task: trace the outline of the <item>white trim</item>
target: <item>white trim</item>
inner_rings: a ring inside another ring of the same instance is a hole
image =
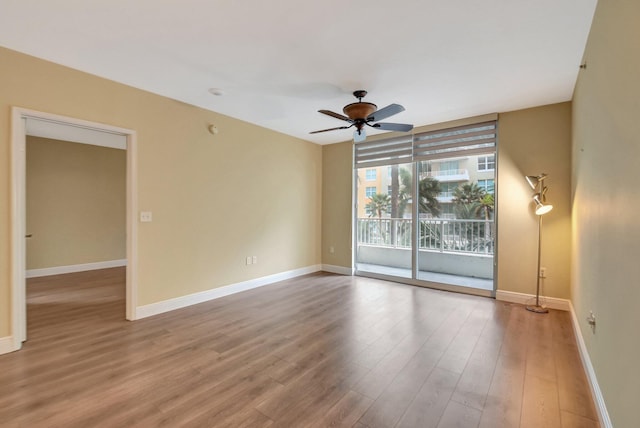
[[[31,117],[26,126],[26,133],[30,136],[41,137],[58,140],[124,150],[128,149],[126,136],[119,132],[106,132],[102,130],[96,130],[94,126],[88,127],[71,124],[66,121],[62,122],[55,120],[36,118]]]
[[[25,251],[26,245],[24,241],[26,231],[25,206],[26,179],[25,175],[26,163],[26,120],[20,111],[14,107],[12,111],[11,144],[12,159],[11,170],[11,234],[12,240],[10,257],[11,263],[12,304],[11,309],[12,316],[11,327],[11,336],[13,340],[13,349],[20,349],[22,343],[26,338],[26,306],[25,283]]]
[[[5,337],[0,337],[0,355],[16,351],[21,348],[20,347],[16,347],[14,338],[11,336],[7,336]]]
[[[353,276],[354,272],[355,271],[351,268],[346,267],[327,264],[322,264],[321,270],[326,272],[338,274],[342,275]]]
[[[532,300],[535,300],[535,295],[501,290],[496,290],[496,300],[526,305],[532,303]],[[571,302],[565,299],[541,296],[539,297],[543,302],[545,307],[558,310],[569,311]]]
[[[570,301],[570,309],[573,326],[577,344],[580,355],[587,377],[596,406],[600,424],[604,428],[612,428],[613,426],[607,410],[603,395],[598,383],[593,365],[592,364],[589,355],[574,308]]]
[[[60,266],[47,268],[31,269],[26,271],[26,278],[32,278],[39,277],[62,274],[79,272],[95,270],[109,268],[125,266],[127,265],[127,259],[121,259],[119,260],[115,260],[72,265]]]
[[[132,321],[136,319],[136,312],[138,292],[138,233],[137,229],[138,225],[138,193],[137,180],[138,174],[137,135],[134,130],[127,134],[126,197],[126,232],[127,240],[126,244],[127,262],[128,269],[126,269],[126,319]]]
[[[167,300],[137,307],[136,312],[137,319],[148,317],[223,297],[233,294],[267,285],[277,282],[320,271],[322,269],[321,265],[314,265],[306,267],[283,272],[254,279],[220,287]]]
[[[25,231],[26,218],[25,197],[26,165],[25,147],[26,143],[26,121],[33,120],[45,121],[82,128],[96,132],[107,133],[126,138],[127,160],[127,194],[126,198],[127,234],[126,240],[127,252],[126,297],[126,319],[134,320],[137,295],[137,147],[136,131],[104,124],[17,107],[12,107],[11,138],[12,163],[11,178],[11,230],[12,234],[11,257],[12,304],[11,333],[15,350],[20,349],[22,343],[26,338],[26,314],[25,281],[26,273],[25,260],[26,256]],[[48,137],[45,132],[41,136]]]

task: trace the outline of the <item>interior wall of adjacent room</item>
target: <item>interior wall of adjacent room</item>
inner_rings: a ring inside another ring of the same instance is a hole
[[[638,186],[640,181],[640,52],[637,47],[640,36],[640,2],[632,0],[598,2],[584,57],[586,68],[580,71],[573,102],[573,264],[572,299],[578,321],[613,427],[638,426],[637,398],[640,394],[640,371],[637,364],[640,351],[637,328],[640,323],[640,313],[637,308],[640,297],[638,282],[640,275],[640,224],[638,220],[640,205]],[[586,320],[591,310],[596,316],[596,328],[593,332]]]
[[[126,259],[126,150],[28,136],[26,152],[26,231],[32,236],[27,240],[26,263],[27,270],[121,260]]]
[[[0,47],[0,128],[7,131],[0,134],[0,226],[3,236],[10,236],[10,173],[11,169],[10,118],[11,107],[16,106],[135,130],[137,134],[138,200],[139,210],[153,212],[153,222],[139,224],[137,240],[138,250],[138,305],[144,305],[261,277],[320,264],[321,229],[322,151],[320,146],[203,109],[9,50]],[[2,239],[0,243],[0,337],[10,335],[11,269],[10,239]],[[245,265],[246,257],[256,255],[258,264]],[[213,136],[207,129],[213,122],[220,132]]]

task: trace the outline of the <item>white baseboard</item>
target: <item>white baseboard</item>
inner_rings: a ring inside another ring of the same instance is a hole
[[[343,275],[352,276],[353,274],[353,269],[351,268],[340,266],[335,265],[323,264],[321,270],[326,272],[338,274]]]
[[[212,289],[151,304],[136,307],[136,319],[144,318],[212,300],[233,294],[267,285],[277,282],[320,271],[322,270],[321,265],[313,265],[307,267],[283,272]]]
[[[99,262],[71,265],[46,268],[26,270],[26,278],[31,278],[70,273],[94,270],[117,267],[126,266],[127,264],[127,259],[123,259],[119,260],[115,260]]]
[[[19,345],[17,348],[13,337],[11,336],[8,336],[4,337],[0,337],[0,355],[8,353],[13,352],[19,349]]]
[[[497,300],[526,305],[527,304],[531,304],[532,299],[535,300],[535,295],[513,292],[509,291],[497,290],[496,295]],[[570,300],[558,298],[539,296],[547,308],[566,311],[570,311],[571,307]]]
[[[612,428],[613,426],[607,410],[603,395],[597,380],[594,368],[591,362],[577,317],[572,303],[570,301],[570,311],[577,344],[582,361],[596,406],[596,410],[598,414],[600,425],[604,428]]]

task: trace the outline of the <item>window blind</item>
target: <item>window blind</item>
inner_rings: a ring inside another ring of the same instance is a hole
[[[426,132],[413,135],[373,141],[367,141],[355,144],[355,168],[361,168],[408,163],[415,161],[438,159],[471,155],[490,154],[495,152],[497,129],[496,120],[480,123]]]
[[[496,121],[490,121],[477,124],[462,126],[417,134],[414,136],[413,149],[413,160],[418,161],[471,155],[488,154],[495,152],[496,140]]]
[[[361,168],[408,163],[412,162],[413,155],[412,142],[412,135],[382,140],[357,143],[355,145],[355,168]]]

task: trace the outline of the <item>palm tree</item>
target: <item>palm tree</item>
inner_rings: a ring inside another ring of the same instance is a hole
[[[400,210],[400,193],[399,170],[399,165],[395,164],[390,167],[391,173],[391,233],[391,243],[394,247],[397,241],[397,218],[399,218]]]
[[[399,181],[400,187],[399,194],[398,215],[400,219],[404,216],[404,212],[409,201],[411,200],[412,178],[411,172],[405,168],[401,168],[399,171]]]
[[[434,217],[439,217],[440,213],[440,204],[436,197],[441,191],[440,182],[429,175],[418,182],[419,198],[418,202],[420,212],[428,212]]]
[[[387,212],[389,208],[390,202],[390,196],[387,194],[378,193],[370,197],[366,207],[370,212],[369,217],[377,216],[380,220],[382,218],[382,214]]]
[[[386,235],[383,230],[382,225],[382,214],[387,212],[389,210],[390,200],[390,196],[387,194],[378,193],[369,198],[370,199],[366,206],[366,207],[370,213],[369,217],[377,216],[378,220],[379,228],[380,238],[384,243],[386,240]]]
[[[474,209],[477,217],[483,217],[485,221],[484,228],[484,234],[485,242],[489,243],[491,240],[490,221],[492,212],[494,211],[494,196],[490,193],[486,193],[480,202],[476,203]]]
[[[455,205],[456,217],[462,219],[484,219],[484,242],[483,246],[491,245],[491,239],[490,222],[491,214],[494,209],[494,199],[492,194],[485,192],[487,190],[475,183],[467,183],[456,188],[453,193],[453,201]],[[471,226],[465,224],[465,233],[460,233],[469,236],[477,234],[482,231],[479,224],[471,224]]]
[[[434,218],[440,216],[440,204],[436,197],[441,191],[441,187],[439,181],[432,177],[425,177],[418,183],[419,193],[418,203],[420,212],[426,212],[431,213]],[[399,195],[399,215],[402,216],[407,205],[412,199],[412,179],[411,172],[405,168],[401,168],[399,172],[399,177],[401,185]]]
[[[486,190],[482,187],[481,187],[476,183],[468,183],[457,187],[453,193],[453,198],[452,202],[455,204],[471,204],[475,202],[480,202],[486,194]]]
[[[488,221],[491,219],[491,215],[494,210],[494,198],[493,194],[486,193],[478,203],[477,201],[474,207],[474,212],[478,218],[482,218]]]

